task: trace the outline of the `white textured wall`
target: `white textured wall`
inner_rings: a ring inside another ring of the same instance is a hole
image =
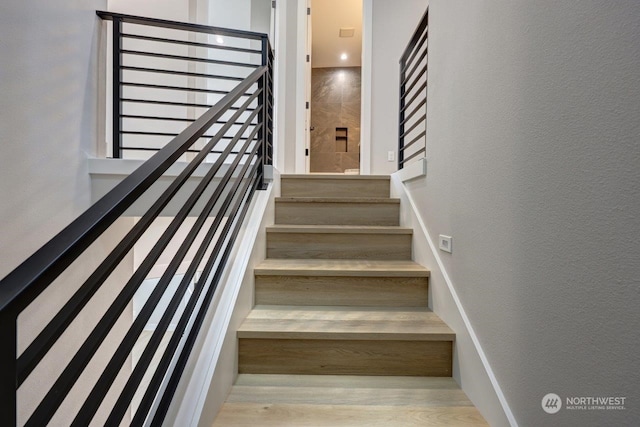
[[[453,236],[453,255],[440,254],[516,419],[521,426],[628,426],[640,424],[640,315],[640,142],[640,3],[636,0],[563,2],[430,0],[430,12],[427,177],[408,184],[433,238],[445,233]],[[541,398],[551,391],[562,396],[627,396],[626,411],[566,411],[551,416],[541,411]]]
[[[388,162],[387,157],[388,151],[397,151],[398,143],[399,85],[399,60],[427,6],[429,0],[404,0],[400,1],[384,0],[366,0],[363,5],[365,9],[372,8],[371,35],[371,120],[370,129],[363,130],[363,137],[370,133],[371,146],[369,155],[364,149],[362,154],[370,157],[372,174],[389,174],[396,171],[397,161]],[[368,114],[364,114],[363,126],[366,126]],[[363,72],[367,73],[367,64],[363,64]],[[365,50],[365,62],[368,54]],[[369,83],[363,82],[363,88]],[[362,100],[366,102],[366,93]]]
[[[251,0],[251,31],[265,33],[269,34],[271,25],[271,2],[268,0]],[[271,42],[273,43],[273,39]]]
[[[2,149],[0,164],[0,277],[4,276],[67,224],[89,205],[89,178],[86,168],[85,156],[94,151],[96,143],[97,99],[98,19],[95,15],[95,9],[105,9],[106,0],[33,0],[27,1],[9,0],[0,3],[0,142]]]
[[[159,19],[163,19],[177,21],[188,22],[189,14],[189,3],[195,0],[138,0],[134,1],[126,0],[107,0],[109,11],[117,13],[122,13]]]

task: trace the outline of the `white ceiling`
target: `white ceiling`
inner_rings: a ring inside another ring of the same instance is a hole
[[[336,67],[354,67],[361,66],[362,34],[362,0],[312,0],[311,6],[312,12],[312,68]],[[341,27],[348,27],[356,29],[354,36],[349,38],[339,38],[339,31]],[[343,61],[339,58],[342,53],[347,53],[348,59]]]

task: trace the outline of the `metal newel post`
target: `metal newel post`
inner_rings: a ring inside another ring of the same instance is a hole
[[[266,148],[267,131],[268,105],[267,97],[268,93],[268,84],[267,79],[268,75],[268,71],[261,76],[258,82],[258,90],[261,91],[258,100],[258,108],[262,109],[259,115],[259,119],[258,123],[262,125],[258,133],[258,137],[260,146],[258,150],[259,171],[260,179],[258,185],[258,189],[263,190],[267,188],[264,177],[267,151]],[[262,52],[261,65],[266,67],[268,60],[268,41],[265,35],[261,38]]]
[[[272,165],[273,163],[273,107],[274,103],[273,94],[273,78],[274,60],[270,44],[268,46],[268,62],[269,66],[268,71],[268,95],[267,99],[270,104],[268,111],[268,136],[267,147],[268,151],[267,153],[270,159],[269,164]]]
[[[121,152],[122,124],[121,111],[122,87],[121,83],[122,79],[122,39],[121,35],[122,31],[122,21],[118,18],[113,18],[113,59],[112,70],[113,88],[112,92],[113,118],[112,123],[113,137],[112,158],[121,158]]]
[[[11,313],[5,308],[0,315],[0,338],[3,344],[0,350],[0,383],[0,425],[5,426],[13,426],[17,425],[17,339],[16,327],[17,315]]]
[[[403,57],[400,62],[400,89],[399,120],[399,140],[397,160],[398,164],[398,170],[402,169],[403,165],[404,157],[404,140],[405,126],[404,122],[405,118],[405,95],[406,85],[405,81],[406,75],[405,67],[406,63],[406,59]]]

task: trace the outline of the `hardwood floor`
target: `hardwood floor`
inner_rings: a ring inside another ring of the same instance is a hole
[[[428,309],[428,270],[412,261],[412,230],[399,226],[399,201],[389,198],[389,177],[322,175],[284,175],[281,180],[282,196],[276,200],[275,225],[267,228],[267,259],[255,268],[255,306],[238,330],[238,377],[213,426],[486,426],[484,419],[452,378],[455,333],[434,313]]]

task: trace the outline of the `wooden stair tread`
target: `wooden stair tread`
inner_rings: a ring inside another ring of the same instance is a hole
[[[307,233],[330,234],[412,234],[413,230],[409,227],[389,226],[383,226],[333,225],[275,225],[266,227],[267,233]]]
[[[346,307],[276,306],[256,306],[249,314],[238,330],[238,338],[283,339],[382,340],[453,341],[456,335],[436,314],[426,309],[418,308],[392,308]]]
[[[407,381],[400,377],[340,376],[280,375],[240,374],[226,402],[239,403],[259,402],[280,403],[348,405],[449,406],[471,406],[472,404],[464,393],[451,378],[403,377],[407,379],[433,380],[431,381]],[[274,381],[264,377],[277,376],[280,381]],[[314,381],[315,378],[325,378],[322,382]]]
[[[355,276],[418,277],[429,277],[429,270],[413,261],[397,260],[355,260],[333,259],[266,259],[255,268],[255,275],[302,275],[325,276]]]
[[[334,174],[324,174],[289,174],[281,175],[281,179],[306,179],[315,180],[330,179],[359,180],[385,180],[390,182],[390,175],[356,175]]]
[[[420,377],[398,376],[372,376],[350,375],[302,375],[250,374],[239,374],[234,385],[243,386],[287,387],[344,388],[364,388],[369,389],[382,388],[405,389],[458,389],[458,385],[452,377]]]
[[[293,203],[367,203],[372,204],[376,203],[379,204],[400,204],[400,199],[394,198],[363,197],[343,197],[339,198],[333,197],[276,197],[275,199],[276,203],[280,202]]]
[[[236,427],[240,426],[251,427],[259,425],[265,427],[275,426],[282,427],[360,427],[417,426],[445,427],[488,426],[476,408],[470,406],[454,407],[427,407],[346,405],[338,407],[334,405],[298,405],[254,403],[226,403],[222,408],[213,426]]]
[[[240,374],[213,426],[364,426],[387,426],[391,425],[414,426],[488,426],[486,422],[453,379],[447,378],[326,375],[262,375]]]

